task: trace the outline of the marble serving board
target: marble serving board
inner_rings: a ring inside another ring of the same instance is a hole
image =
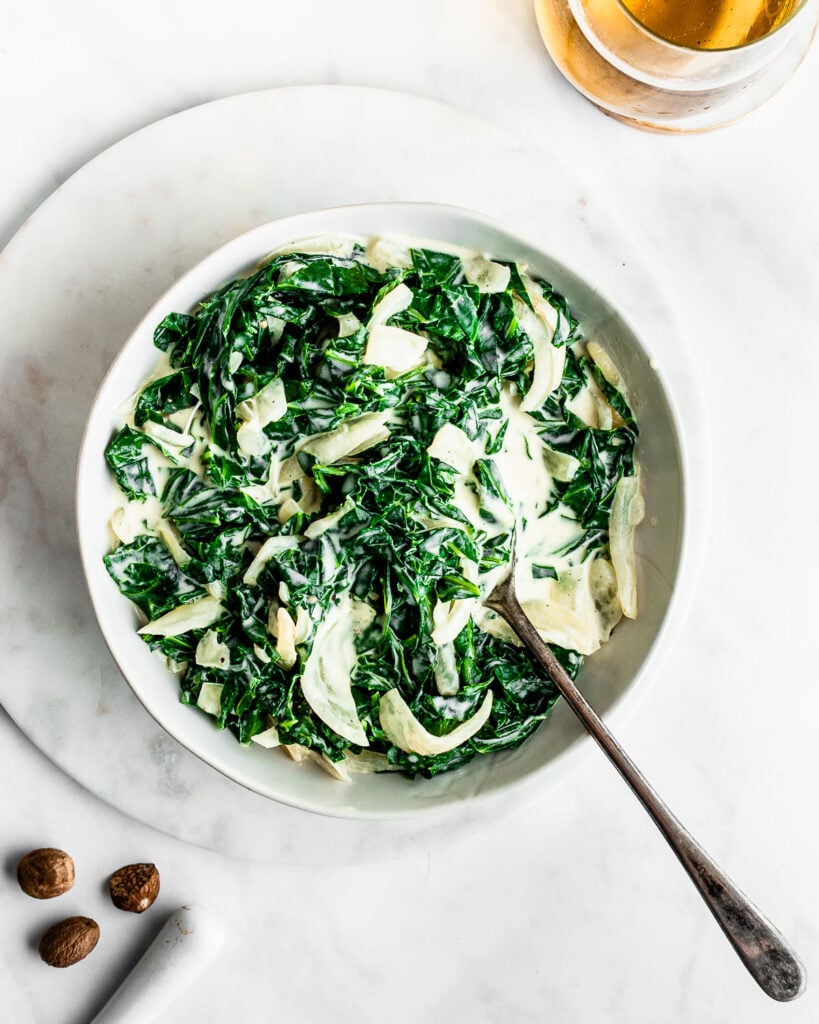
[[[663,341],[673,308],[646,266],[629,231],[601,207],[578,174],[530,144],[472,116],[430,101],[382,90],[325,86],[289,88],[242,95],[186,111],[134,134],[90,162],[41,206],[0,257],[0,304],[5,312],[0,357],[6,397],[0,411],[3,607],[0,629],[4,666],[0,699],[14,720],[53,761],[92,792],[138,820],[185,840],[226,854],[281,863],[344,863],[380,860],[466,834],[515,800],[404,822],[339,821],[287,808],[243,789],[195,758],[151,720],[120,675],[98,631],[81,573],[74,532],[74,473],[83,424],[108,364],[148,307],[179,275],[215,247],[250,227],[287,214],[350,203],[395,200],[441,201],[478,210],[504,222],[573,266],[616,300],[648,338],[691,428],[685,437],[698,485],[691,488],[692,524],[687,572],[695,572],[706,506],[707,451],[696,376],[686,351]]]

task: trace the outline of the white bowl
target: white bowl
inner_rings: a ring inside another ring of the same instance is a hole
[[[108,575],[102,560],[109,549],[108,519],[112,505],[112,481],[103,455],[122,403],[152,370],[160,355],[151,342],[154,328],[170,311],[190,311],[203,296],[254,267],[268,252],[292,241],[334,233],[413,236],[450,243],[528,264],[534,274],[552,282],[580,319],[584,335],[601,341],[621,370],[641,431],[637,450],[648,516],[637,532],[640,616],[617,627],[610,642],[585,662],[578,682],[601,714],[631,701],[648,684],[661,637],[666,629],[680,568],[687,525],[682,432],[667,387],[652,365],[650,340],[640,338],[610,298],[601,294],[577,272],[477,213],[431,204],[371,204],[307,213],[264,224],[221,247],[184,275],[159,299],[124,345],[105,378],[92,407],[80,453],[77,482],[77,516],[81,556],[95,612],[110,651],[137,697],[160,725],[188,749],[233,780],[261,794],[296,807],[342,817],[397,818],[453,806],[465,800],[492,795],[528,780],[544,780],[545,773],[558,774],[580,743],[592,744],[576,720],[561,702],[533,736],[516,750],[477,757],[465,767],[430,780],[390,774],[356,776],[353,783],[338,782],[311,764],[295,764],[280,751],[241,746],[230,731],[219,731],[210,717],[179,703],[177,680],[136,634],[136,613]]]

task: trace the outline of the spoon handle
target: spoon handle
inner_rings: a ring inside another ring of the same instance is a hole
[[[501,614],[511,626],[531,655],[550,677],[563,697],[612,762],[648,812],[687,872],[722,929],[751,975],[771,998],[781,1001],[792,1000],[801,994],[806,984],[806,970],[783,937],[697,843],[658,795],[576,686],[525,614],[516,597],[511,578],[508,587],[499,586],[485,603]]]

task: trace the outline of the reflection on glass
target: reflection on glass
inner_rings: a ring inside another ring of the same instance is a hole
[[[638,126],[667,131],[699,131],[738,120],[773,95],[795,70],[808,48],[815,31],[819,3],[809,0],[534,0],[538,23],[548,51],[565,77],[586,96],[611,115]]]
[[[786,21],[799,5],[798,0],[622,0],[623,4],[640,23],[662,38],[678,45],[698,49],[722,49],[746,45],[770,33]]]

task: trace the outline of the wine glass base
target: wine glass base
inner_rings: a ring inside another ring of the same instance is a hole
[[[807,53],[817,29],[819,6],[810,14],[797,20],[793,33],[784,47],[762,70],[738,83],[699,91],[679,91],[663,89],[637,81],[613,66],[590,44],[574,19],[565,0],[536,0],[535,7],[541,36],[552,59],[565,78],[581,93],[608,115],[628,125],[650,131],[669,133],[692,133],[706,131],[739,121],[774,96],[792,75]]]

